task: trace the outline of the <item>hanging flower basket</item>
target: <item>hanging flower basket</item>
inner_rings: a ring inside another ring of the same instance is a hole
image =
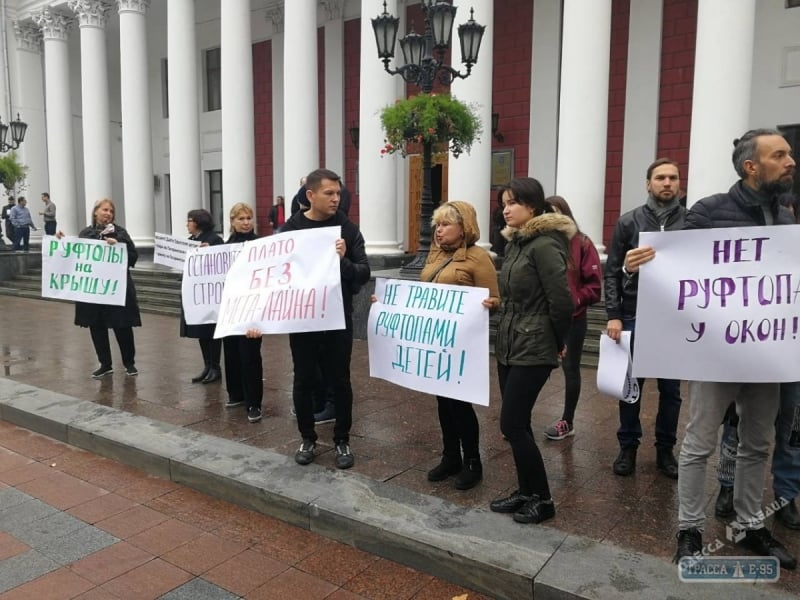
[[[420,94],[409,99],[399,100],[393,105],[384,108],[381,114],[381,122],[386,135],[386,144],[380,151],[382,155],[400,152],[403,157],[409,153],[409,145],[431,142],[437,151],[450,150],[456,158],[464,151],[469,152],[474,141],[478,139],[482,131],[482,125],[474,109],[448,94]]]

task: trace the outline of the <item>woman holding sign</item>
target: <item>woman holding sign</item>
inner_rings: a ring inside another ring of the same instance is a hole
[[[138,370],[135,364],[135,345],[132,327],[142,326],[134,283],[128,271],[125,306],[120,306],[79,302],[75,302],[75,325],[89,328],[92,340],[100,365],[92,374],[92,378],[99,379],[113,373],[108,329],[113,328],[127,376],[138,376]],[[134,268],[138,258],[137,250],[127,231],[114,222],[115,210],[113,202],[108,199],[102,199],[94,204],[91,225],[80,232],[78,237],[99,240],[104,240],[110,245],[121,243],[125,244],[127,251],[128,268]],[[56,237],[60,237],[64,234],[59,232]]]
[[[200,383],[207,384],[221,380],[220,358],[222,349],[222,339],[214,339],[215,324],[188,325],[181,311],[180,336],[198,339],[204,362],[204,370],[192,379],[192,383]],[[200,246],[212,246],[224,244],[223,239],[214,232],[214,224],[212,215],[206,210],[202,209],[190,210],[187,216],[187,229],[191,240],[201,242]]]
[[[476,244],[480,236],[475,209],[468,202],[454,201],[443,204],[432,215],[432,227],[434,231],[434,243],[420,277],[420,281],[456,285],[464,285],[487,288],[490,296],[482,302],[487,309],[496,308],[500,304],[496,269],[489,254]],[[482,467],[479,451],[479,424],[471,402],[437,396],[439,422],[442,430],[443,450],[441,463],[427,473],[428,481],[441,481],[456,474],[455,489],[466,490],[478,484],[482,478]]]
[[[569,217],[557,214],[547,205],[541,184],[535,178],[512,179],[503,193],[503,213],[507,226],[502,232],[508,241],[500,279],[500,292],[503,299],[495,344],[495,354],[503,403],[500,417],[501,431],[511,444],[518,478],[518,488],[510,496],[491,502],[490,509],[495,512],[512,513],[515,521],[522,523],[540,523],[555,516],[555,512],[544,464],[531,430],[531,415],[537,396],[559,361],[570,328],[574,306],[567,279],[567,261],[570,239],[576,234],[576,226]]]

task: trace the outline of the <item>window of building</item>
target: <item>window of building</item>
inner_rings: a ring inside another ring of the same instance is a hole
[[[164,57],[161,61],[161,69],[162,113],[162,118],[169,118],[169,103],[168,80],[168,59]]]
[[[213,111],[221,109],[221,59],[220,48],[213,48],[205,51],[205,73],[206,95],[206,111]]]
[[[222,170],[206,170],[210,201],[210,210],[215,226],[215,231],[219,233],[223,232],[223,199],[222,176]]]

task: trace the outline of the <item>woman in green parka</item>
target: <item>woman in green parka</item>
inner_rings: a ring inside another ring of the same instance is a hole
[[[539,523],[553,517],[555,513],[542,456],[535,442],[530,424],[532,410],[539,393],[562,355],[574,308],[567,277],[567,259],[570,239],[576,232],[576,225],[568,217],[551,212],[552,208],[547,205],[541,184],[533,178],[518,178],[512,180],[503,193],[503,215],[507,225],[502,233],[508,241],[499,283],[502,302],[495,346],[498,374],[503,404],[500,419],[501,431],[511,444],[518,480],[518,488],[510,496],[493,501],[490,505],[492,512],[513,513],[514,520],[521,523]]]

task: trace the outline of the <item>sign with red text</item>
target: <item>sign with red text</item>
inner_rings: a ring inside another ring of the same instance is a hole
[[[482,305],[482,301],[489,297],[489,290],[485,288],[417,282],[413,281],[377,279],[375,293],[378,301],[372,304],[368,321],[368,341],[370,376],[384,379],[410,389],[487,406],[489,402],[489,310]]]
[[[316,229],[287,232],[245,243],[228,272],[223,290],[214,338],[244,334],[248,329],[255,328],[266,334],[333,330],[345,328],[344,310],[341,290],[340,259],[334,244],[341,236],[341,227],[323,227]]]
[[[42,242],[42,297],[78,301],[87,303],[124,306],[126,298],[128,265],[127,248],[124,243],[109,244],[107,241],[65,236],[59,239],[53,236],[44,236]]]
[[[183,263],[183,271],[181,297],[186,323],[192,325],[216,323],[227,273],[244,246],[242,243],[200,247],[189,249]]]
[[[800,226],[781,226],[715,229],[640,233],[640,245],[656,249],[655,259],[640,268],[633,362],[634,376],[724,382],[786,382],[800,379],[797,367],[800,356],[800,268],[796,249]]]

